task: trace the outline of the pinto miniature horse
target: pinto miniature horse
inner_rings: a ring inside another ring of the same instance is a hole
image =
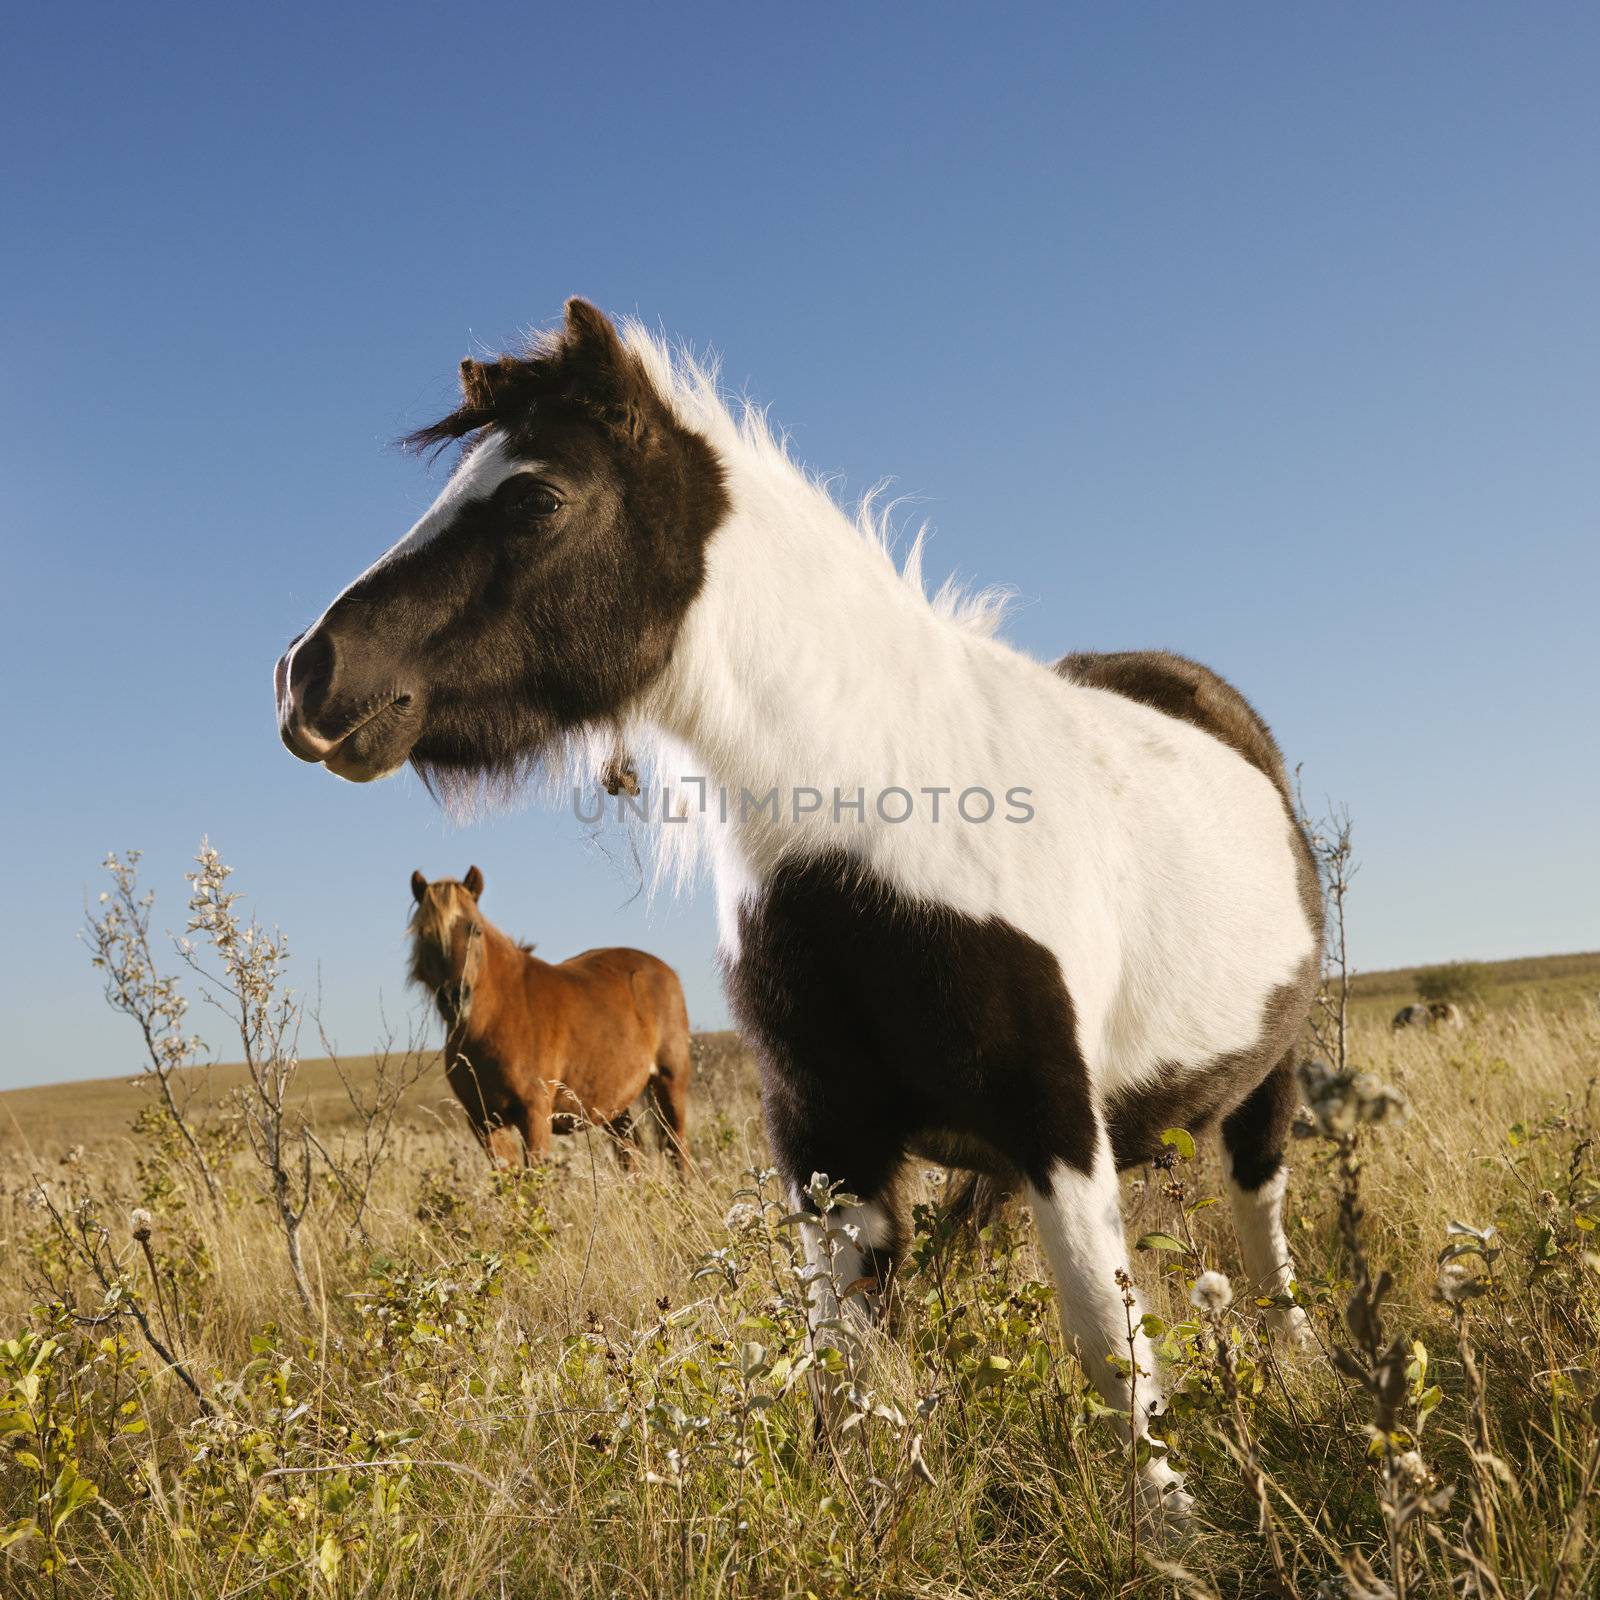
[[[361,782],[412,764],[447,802],[507,785],[578,750],[596,770],[618,748],[639,754],[669,784],[694,776],[699,804],[664,795],[660,847],[691,837],[714,868],[727,985],[736,1014],[759,1050],[769,1139],[798,1208],[819,1171],[859,1197],[835,1282],[881,1281],[907,1238],[899,1174],[918,1155],[1024,1183],[1056,1279],[1066,1334],[1109,1403],[1127,1407],[1129,1387],[1109,1358],[1128,1349],[1120,1275],[1129,1271],[1116,1172],[1151,1157],[1164,1127],[1219,1123],[1249,1288],[1282,1292],[1294,1272],[1282,1224],[1284,1138],[1295,1104],[1292,1051],[1317,978],[1322,912],[1317,877],[1271,733],[1239,694],[1209,670],[1163,652],[1069,656],[1052,667],[998,641],[992,604],[923,591],[917,553],[898,571],[870,511],[849,516],[793,462],[758,410],[731,411],[711,373],[634,324],[620,332],[592,305],[574,299],[559,330],[494,363],[462,362],[462,404],[411,441],[421,447],[467,444],[434,506],[293,643],[275,670],[281,736],[294,755]],[[1141,1470],[1146,1496],[1178,1514],[1189,1502],[1159,1449]],[[1151,1346],[1137,1333],[1137,1433],[1162,1406]],[[838,1309],[821,1273],[811,1309],[823,1321]]]
[[[538,1161],[547,1153],[552,1132],[569,1133],[589,1122],[613,1134],[624,1169],[631,1167],[635,1145],[631,1107],[645,1093],[673,1158],[681,1166],[687,1159],[685,1102],[690,1073],[689,1028],[681,985],[673,969],[645,952],[623,948],[591,950],[556,965],[544,962],[489,923],[478,907],[484,879],[475,865],[461,881],[413,876],[411,980],[432,994],[447,1028],[445,1056],[447,1078],[490,1157],[503,1166]]]

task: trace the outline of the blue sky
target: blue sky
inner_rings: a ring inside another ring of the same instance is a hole
[[[486,911],[554,956],[599,943],[646,944],[681,966],[697,1023],[722,1022],[709,895],[646,907],[630,877],[569,815],[532,808],[466,830],[446,824],[412,777],[360,790],[292,761],[275,738],[268,671],[283,643],[419,513],[439,484],[389,441],[448,406],[458,358],[505,345],[576,291],[723,353],[728,380],[770,403],[804,457],[856,493],[888,474],[936,529],[928,566],[1019,591],[1008,635],[1030,651],[1165,644],[1231,675],[1264,711],[1313,794],[1350,803],[1364,864],[1352,910],[1360,965],[1600,947],[1595,716],[1600,525],[1600,211],[1596,198],[1600,17],[1588,6],[1411,6],[421,7],[35,7],[12,13],[0,73],[0,532],[4,545],[6,887],[0,1086],[121,1072],[138,1064],[129,1029],[106,1011],[74,932],[106,849],[142,846],[162,923],[179,925],[184,863],[209,833],[265,916],[284,925],[344,1050],[371,1041],[379,992],[399,1015],[408,873],[486,872]]]

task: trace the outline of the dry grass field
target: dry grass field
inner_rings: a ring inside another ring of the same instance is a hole
[[[1481,964],[1484,1006],[1493,1010],[1504,1010],[1525,1003],[1542,1010],[1594,1007],[1600,1000],[1600,951],[1487,962]],[[1416,981],[1420,968],[1399,968],[1357,974],[1351,981],[1351,1005],[1358,1015],[1386,1019],[1402,1005],[1419,999]]]
[[[683,1182],[658,1155],[625,1176],[598,1135],[566,1138],[548,1168],[518,1175],[488,1169],[431,1065],[407,1093],[359,1210],[348,1181],[363,1125],[330,1066],[307,1063],[294,1091],[320,1140],[301,1235],[310,1304],[300,1304],[265,1168],[239,1136],[225,1071],[190,1111],[219,1182],[212,1200],[186,1149],[140,1091],[117,1083],[0,1096],[0,1593],[56,1597],[861,1596],[1591,1596],[1600,1591],[1600,1185],[1596,1171],[1600,1010],[1524,1000],[1455,1032],[1397,1034],[1358,1006],[1350,1062],[1404,1097],[1406,1116],[1366,1078],[1323,1085],[1319,1124],[1293,1150],[1291,1233],[1320,1350],[1297,1354],[1268,1341],[1238,1265],[1210,1143],[1124,1180],[1130,1239],[1174,1394],[1166,1436],[1199,1501],[1195,1526],[1180,1535],[1130,1514],[1128,1452],[1061,1343],[1048,1279],[1022,1208],[973,1238],[940,1217],[941,1174],[923,1176],[918,1240],[898,1280],[892,1326],[826,1355],[853,1425],[832,1444],[815,1439],[796,1240],[768,1168],[749,1063],[733,1036],[702,1036],[692,1129],[697,1169]],[[1191,1294],[1207,1268],[1233,1276],[1232,1304]]]
[[[99,1146],[128,1134],[135,1116],[151,1097],[137,1070],[138,1039],[129,1034],[128,1075],[0,1091],[0,1150],[36,1150],[46,1157],[63,1142]],[[1525,1004],[1542,1013],[1589,1009],[1600,1003],[1600,952],[1517,959],[1484,964],[1488,1009],[1499,1012]],[[302,1062],[293,1089],[294,1102],[321,1128],[349,1124],[354,1114],[343,1083],[331,1060],[313,1058]],[[1351,1014],[1359,1022],[1386,1022],[1398,1007],[1415,999],[1415,967],[1359,973],[1351,982]],[[194,1072],[197,1107],[207,1114],[220,1114],[246,1081],[243,1067],[235,1063]],[[407,1119],[420,1125],[437,1115],[453,1121],[458,1110],[439,1073],[426,1074],[404,1096]],[[698,1050],[720,1064],[741,1050],[733,1033],[708,1033],[698,1036]],[[341,1064],[359,1087],[370,1079],[374,1058],[357,1056]]]

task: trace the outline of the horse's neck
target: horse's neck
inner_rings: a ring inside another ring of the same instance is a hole
[[[494,1029],[502,1019],[509,1005],[519,1002],[527,981],[527,964],[536,959],[508,936],[486,921],[480,921],[484,948],[480,973],[475,983],[468,1025],[473,1033],[483,1033]]]
[[[711,541],[706,582],[688,618],[665,680],[654,695],[648,714],[736,802],[741,788],[755,795],[805,786],[828,792],[892,784],[919,767],[929,739],[948,740],[950,707],[933,717],[932,686],[947,679],[973,649],[990,648],[938,614],[877,547],[852,529],[836,509],[804,506],[790,511],[775,494],[745,498],[735,477],[737,511]]]

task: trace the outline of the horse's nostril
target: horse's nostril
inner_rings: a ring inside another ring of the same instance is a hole
[[[318,631],[300,641],[289,655],[288,684],[290,698],[304,716],[314,716],[321,702],[325,699],[332,681],[335,655],[332,641],[327,631]]]

